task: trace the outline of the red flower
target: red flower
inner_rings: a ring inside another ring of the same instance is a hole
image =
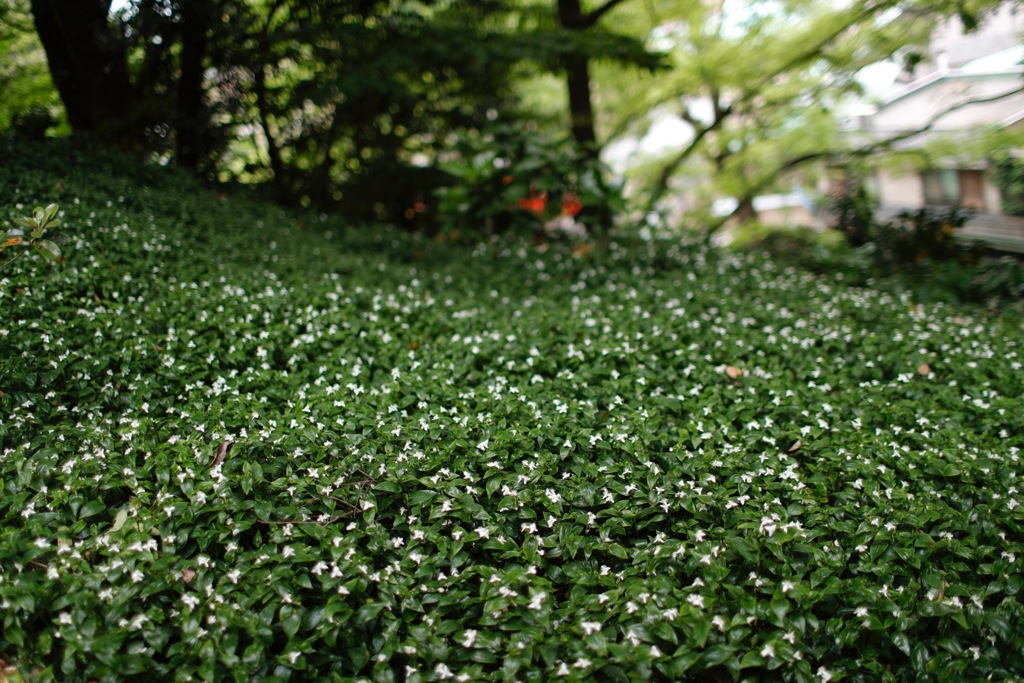
[[[572,193],[568,193],[563,196],[562,203],[562,213],[569,216],[574,217],[582,210],[583,206],[578,195]]]
[[[543,212],[546,206],[547,200],[547,192],[538,193],[532,190],[529,196],[519,200],[518,204],[521,209],[539,214]]]

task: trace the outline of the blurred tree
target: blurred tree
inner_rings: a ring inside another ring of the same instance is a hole
[[[565,65],[571,129],[575,141],[588,153],[596,157],[599,151],[592,98],[592,83],[590,71],[590,61],[593,55],[584,50],[576,48],[565,57]],[[557,0],[557,14],[560,26],[564,29],[574,31],[592,30],[604,16],[624,0],[608,0],[593,9],[584,11],[580,0]],[[654,54],[643,55],[650,62],[650,66],[655,66]]]
[[[29,0],[8,0],[0,5],[0,94],[0,130],[13,128],[32,137],[41,137],[60,120],[60,99],[49,76],[45,53],[33,26]]]
[[[17,0],[26,2],[71,128],[126,147],[144,149],[216,181],[270,182],[282,200],[323,207],[342,207],[355,216],[392,219],[446,179],[434,163],[456,131],[479,129],[517,109],[516,84],[528,70],[568,74],[572,130],[577,142],[594,157],[597,152],[588,68],[591,59],[606,58],[651,66],[658,61],[638,39],[602,29],[597,22],[622,0],[612,0],[586,11],[577,0],[381,0],[129,0],[112,9],[111,0]]]
[[[31,7],[35,28],[46,53],[51,77],[61,97],[68,120],[75,131],[86,131],[110,139],[121,139],[131,134],[129,122],[134,104],[134,94],[128,74],[126,44],[108,21],[110,0],[79,0],[75,2],[64,2],[57,0],[32,0]]]
[[[672,190],[697,199],[693,204],[707,206],[713,197],[730,196],[737,199],[734,216],[750,216],[755,195],[787,188],[796,174],[821,159],[839,162],[850,156],[862,157],[885,150],[887,141],[856,139],[840,133],[842,105],[864,91],[858,76],[865,67],[894,58],[911,66],[919,57],[938,23],[958,15],[966,27],[974,26],[985,10],[1000,3],[996,0],[961,2],[950,0],[865,0],[824,4],[810,0],[761,0],[688,3],[663,0],[648,35],[653,43],[672,50],[672,70],[651,74],[611,75],[612,86],[622,93],[613,112],[615,135],[643,135],[655,123],[673,127],[680,142],[646,164],[639,173],[651,209]]]

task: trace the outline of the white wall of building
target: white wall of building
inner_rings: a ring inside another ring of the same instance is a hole
[[[919,174],[882,169],[876,175],[878,200],[880,205],[887,209],[903,210],[921,208],[924,202],[924,190],[922,181]]]

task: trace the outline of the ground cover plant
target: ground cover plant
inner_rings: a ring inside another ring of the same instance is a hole
[[[411,235],[285,212],[250,199],[215,196],[174,175],[90,150],[2,143],[0,221],[58,202],[69,236],[61,264],[22,258],[0,273],[0,624],[0,656],[19,665],[24,678],[107,681],[146,675],[161,680],[882,680],[1015,679],[1024,675],[1020,453],[1024,437],[1022,331],[1018,325],[964,306],[930,305],[704,245],[638,242],[584,252],[510,237],[468,252]]]

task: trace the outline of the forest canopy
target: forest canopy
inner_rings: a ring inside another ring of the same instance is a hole
[[[466,180],[467,172],[451,174],[452,160],[470,163],[465,150],[496,141],[495,130],[510,127],[553,150],[564,140],[572,151],[563,164],[584,177],[610,142],[643,134],[655,113],[685,128],[684,142],[634,171],[634,186],[652,208],[681,181],[690,193],[739,197],[741,207],[760,192],[777,190],[816,162],[843,163],[886,149],[884,144],[852,142],[841,134],[840,105],[862,94],[861,71],[884,60],[909,67],[921,60],[934,27],[953,18],[970,31],[999,3],[988,0],[863,0],[825,5],[807,0],[693,1],[667,0],[320,0],[92,0],[70,3],[47,0],[12,0],[0,12],[0,85],[11,94],[0,105],[0,126],[34,134],[68,132],[89,135],[187,169],[214,183],[264,184],[283,202],[341,211],[356,218],[403,222],[412,206],[433,204],[439,190]]]

